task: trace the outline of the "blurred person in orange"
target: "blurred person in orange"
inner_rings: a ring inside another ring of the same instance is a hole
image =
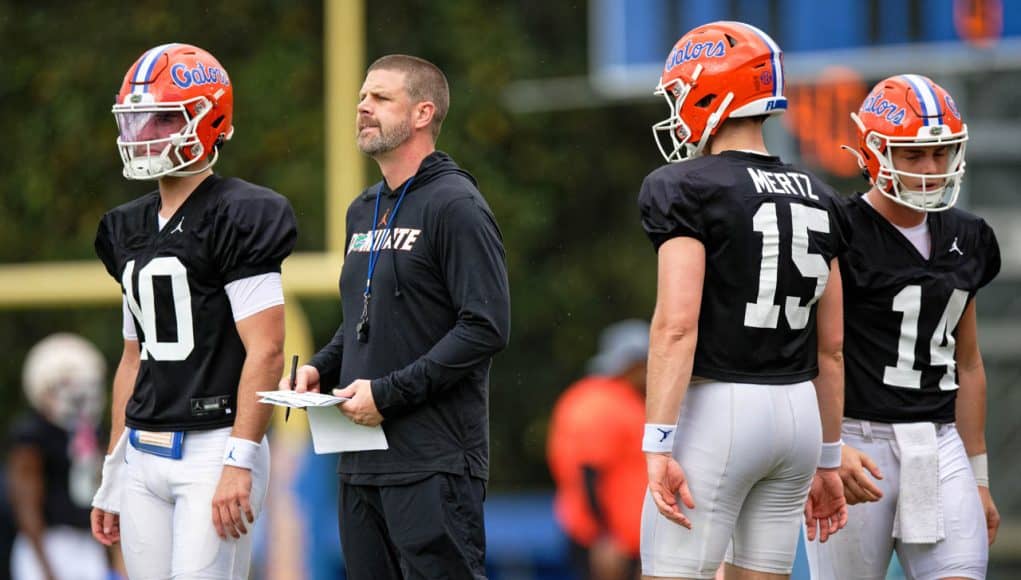
[[[548,440],[548,460],[556,485],[555,518],[569,538],[571,566],[579,579],[607,580],[638,577],[641,508],[647,482],[644,455],[641,451],[642,431],[645,419],[644,399],[649,329],[648,322],[633,319],[618,322],[606,328],[601,334],[598,354],[588,364],[589,375],[569,386],[554,406]]]

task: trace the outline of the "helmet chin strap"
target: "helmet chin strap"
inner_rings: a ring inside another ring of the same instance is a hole
[[[865,181],[871,184],[872,180],[868,172],[864,157],[860,151],[847,145],[841,145],[840,148],[852,154],[856,158],[859,169]]]
[[[180,170],[169,173],[170,176],[181,177],[195,175],[203,172],[212,167],[218,159],[219,151],[219,147],[214,147],[212,156],[206,157],[207,163],[198,169],[186,170],[182,167]],[[196,163],[199,159],[197,159],[191,163]]]
[[[865,170],[866,166],[865,161],[863,156],[861,152],[847,145],[841,145],[840,149],[844,150],[852,154],[856,159],[860,168]]]
[[[691,157],[700,156],[702,153],[713,131],[719,123],[725,111],[734,98],[734,92],[728,92],[717,109],[709,117],[702,135],[691,154]]]

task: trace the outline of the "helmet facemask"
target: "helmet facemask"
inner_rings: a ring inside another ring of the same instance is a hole
[[[682,115],[682,110],[703,69],[702,65],[698,64],[692,73],[690,82],[684,82],[681,78],[676,78],[664,84],[661,80],[654,92],[655,95],[662,95],[666,101],[670,110],[670,116],[652,126],[655,142],[667,163],[675,163],[701,156],[708,141],[733,98],[733,93],[728,93],[720,102],[719,107],[709,115],[704,129],[697,141],[692,142],[692,131]],[[669,136],[672,149],[668,152],[663,132]],[[699,102],[691,106],[700,106]]]
[[[954,206],[958,200],[961,183],[965,170],[965,153],[968,137],[966,125],[959,133],[954,133],[945,125],[920,126],[917,136],[892,136],[873,131],[867,134],[864,142],[869,154],[878,161],[878,170],[872,178],[873,185],[882,193],[897,203],[917,211],[930,212],[944,211]],[[895,149],[940,147],[949,146],[945,169],[940,173],[924,174],[897,169],[893,155]],[[866,134],[865,126],[855,113],[852,117],[862,134]],[[907,181],[921,182],[920,188],[908,186]]]
[[[199,97],[188,101],[176,102],[115,105],[113,109],[119,130],[117,143],[124,165],[124,176],[129,179],[144,180],[158,179],[164,176],[186,176],[200,173],[213,165],[218,158],[218,148],[214,147],[209,161],[194,169],[185,169],[206,158],[207,153],[197,133],[201,121],[213,109],[206,97]],[[168,134],[149,127],[155,123],[166,123],[168,116],[176,116],[181,126],[177,131]],[[159,135],[154,138],[146,138],[146,133]]]

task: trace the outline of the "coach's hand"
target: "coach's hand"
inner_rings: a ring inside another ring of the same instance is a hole
[[[250,524],[256,520],[250,502],[250,498],[252,483],[251,471],[240,467],[224,465],[212,502],[212,521],[218,535],[224,540],[229,535],[236,539],[248,531],[245,521]]]
[[[105,511],[98,508],[93,508],[90,515],[91,529],[93,537],[105,546],[111,546],[120,541],[119,514]]]
[[[379,412],[374,401],[370,381],[365,379],[359,379],[354,381],[344,389],[333,389],[333,395],[339,397],[346,397],[351,399],[338,405],[341,412],[356,424],[368,426],[376,426],[382,423],[383,417]]]
[[[303,365],[297,369],[295,376],[295,384],[294,391],[299,393],[304,392],[319,392],[320,384],[320,375],[317,368],[310,365]],[[289,376],[286,376],[279,381],[278,390],[291,390],[290,380]]]
[[[680,510],[677,501],[679,496],[682,503],[689,509],[694,509],[695,505],[687,483],[684,471],[676,460],[669,453],[659,453],[647,452],[646,455],[650,493],[660,513],[668,519],[690,530],[692,526],[690,521]]]
[[[809,495],[805,507],[805,517],[808,541],[814,541],[818,535],[819,541],[825,543],[827,539],[845,526],[848,518],[848,512],[843,483],[837,469],[827,469],[819,468],[816,472],[812,482]]]
[[[989,488],[982,486],[978,486],[979,495],[982,503],[987,525],[988,542],[991,546],[994,543],[1000,523],[1000,516],[991,495]]]
[[[845,443],[841,449],[842,457],[839,473],[844,486],[844,494],[848,505],[854,505],[860,503],[877,501],[882,498],[883,494],[879,487],[868,477],[866,471],[877,479],[883,479],[881,472],[873,460],[865,453]]]

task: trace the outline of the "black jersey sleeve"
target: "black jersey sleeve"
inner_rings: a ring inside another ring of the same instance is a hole
[[[441,274],[457,314],[453,327],[425,354],[407,366],[372,382],[372,393],[379,411],[385,416],[398,409],[422,404],[432,396],[451,387],[506,346],[510,330],[510,301],[504,249],[500,232],[494,217],[481,199],[473,196],[455,199],[440,209],[436,218],[434,251]]]
[[[316,368],[319,373],[321,386],[338,384],[340,379],[340,372],[343,356],[344,328],[343,324],[341,324],[330,342],[314,355],[308,364]]]
[[[8,443],[10,447],[28,446],[39,447],[43,441],[43,435],[40,429],[37,421],[33,421],[26,417],[19,417],[10,429],[8,433]]]
[[[280,272],[282,262],[293,250],[297,235],[296,220],[292,209],[286,198],[268,191],[257,193],[248,197],[232,199],[219,208],[214,219],[213,246],[212,250],[226,283],[249,277],[272,272]]]
[[[114,234],[110,215],[108,214],[103,216],[99,224],[94,244],[94,248],[97,256],[101,261],[109,274],[119,282],[119,274],[116,261],[113,238]]]
[[[985,250],[986,254],[985,266],[979,283],[979,287],[983,287],[990,283],[998,274],[1001,268],[1001,254],[996,236],[992,228],[982,219],[981,224],[980,242],[982,246]]]
[[[693,189],[677,179],[671,177],[671,173],[660,170],[649,174],[643,182],[639,196],[639,207],[642,225],[646,233],[656,250],[669,239],[677,237],[692,237],[705,242],[705,235],[701,201]]]

